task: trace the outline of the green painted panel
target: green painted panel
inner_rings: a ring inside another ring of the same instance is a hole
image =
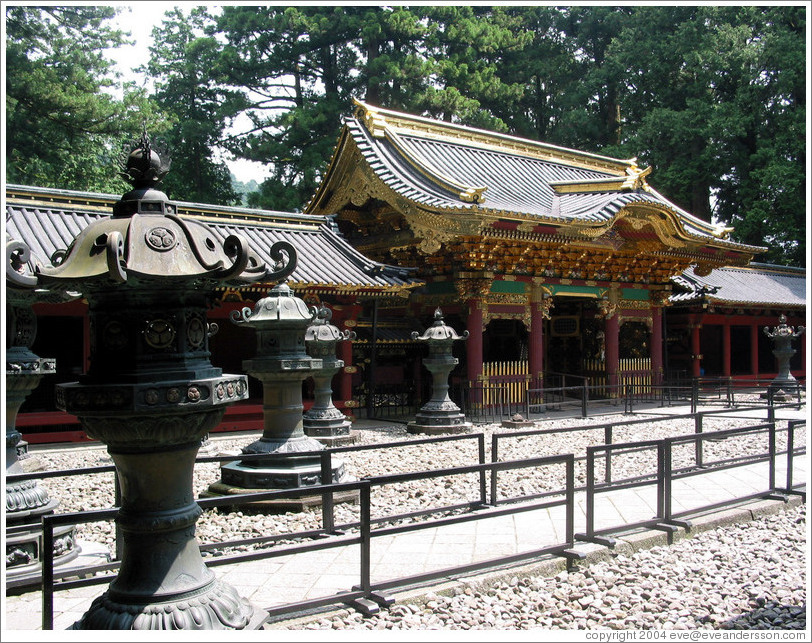
[[[493,281],[490,292],[497,293],[502,293],[523,294],[526,292],[525,287],[525,282],[515,281]]]
[[[425,287],[428,294],[444,294],[455,293],[456,291],[453,281],[439,281],[427,283]]]
[[[623,288],[621,292],[622,299],[642,301],[649,300],[649,291],[645,289],[637,289]]]

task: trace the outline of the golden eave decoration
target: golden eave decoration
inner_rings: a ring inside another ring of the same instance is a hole
[[[639,168],[636,158],[618,159],[384,109],[355,100],[355,116],[372,139],[383,140],[420,179],[434,186],[449,197],[419,199],[391,184],[362,149],[348,126],[343,127],[325,176],[304,212],[341,213],[344,209],[364,208],[368,199],[377,199],[399,212],[410,229],[420,253],[431,254],[459,234],[486,236],[496,234],[495,222],[519,223],[512,234],[527,235],[527,240],[569,243],[581,239],[583,243],[618,249],[623,242],[647,252],[676,253],[690,258],[690,262],[710,266],[746,264],[765,248],[736,243],[728,239],[731,229],[701,220],[668,201],[647,183],[652,167]],[[521,211],[498,206],[497,186],[480,185],[468,184],[451,167],[443,170],[412,141],[419,139],[498,152],[590,171],[603,176],[547,183],[553,192],[553,207]],[[590,220],[558,210],[566,195],[579,193],[617,195],[617,203],[608,203]]]
[[[557,194],[586,193],[595,193],[642,189],[646,191],[652,191],[644,179],[652,172],[651,166],[641,170],[636,163],[636,159],[631,159],[630,164],[625,170],[626,176],[574,181],[556,181],[549,184]]]

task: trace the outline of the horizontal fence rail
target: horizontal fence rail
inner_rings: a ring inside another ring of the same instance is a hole
[[[694,512],[738,502],[744,498],[674,512],[671,502],[674,484],[689,477],[707,476],[712,472],[758,462],[768,462],[769,472],[763,490],[746,498],[797,494],[805,496],[805,484],[793,481],[793,458],[807,453],[798,433],[807,426],[805,420],[789,420],[785,429],[776,428],[775,409],[795,407],[795,403],[778,404],[769,399],[763,403],[737,407],[737,411],[753,411],[759,424],[720,431],[706,431],[705,419],[730,416],[730,408],[711,409],[696,413],[645,417],[586,426],[494,432],[491,437],[489,462],[483,433],[457,434],[332,448],[295,455],[319,457],[323,477],[329,484],[199,499],[201,509],[230,507],[275,499],[321,495],[321,528],[200,545],[201,552],[224,550],[250,544],[261,549],[206,558],[207,566],[227,565],[342,546],[358,546],[361,550],[357,585],[336,594],[266,608],[270,617],[342,603],[368,613],[392,602],[381,593],[389,589],[547,555],[576,560],[581,556],[572,549],[576,541],[587,540],[613,545],[611,534],[639,526],[668,530],[691,523],[682,520]],[[396,578],[372,581],[370,548],[378,537],[555,507],[564,511],[563,541],[508,556]],[[443,443],[472,444],[471,463],[459,466],[364,477],[355,482],[332,483],[332,458],[364,451],[417,447],[426,450]],[[109,509],[42,516],[41,523],[43,534],[41,591],[43,629],[53,629],[53,592],[109,582],[115,577],[119,555],[105,564],[67,570],[55,569],[53,551],[54,529],[60,526],[114,520],[118,510],[115,506]],[[454,476],[471,476],[473,483],[463,502],[440,502],[419,510],[371,515],[377,490],[390,485],[410,485]],[[654,485],[658,508],[653,517],[639,523],[595,529],[596,499],[600,493]],[[570,433],[577,431],[594,431],[604,443],[587,447],[580,457],[570,453],[504,460],[504,442],[525,437]],[[694,420],[694,433],[651,440],[615,442],[617,429],[689,418]],[[534,476],[557,467],[565,469],[541,492],[514,492],[501,498],[499,481],[506,475]],[[767,435],[768,450],[737,457],[710,458],[706,446],[724,440],[754,438]],[[614,476],[611,458],[647,450],[656,453],[656,467],[622,478]],[[333,494],[352,491],[358,494],[357,520],[336,525]],[[111,465],[90,468],[8,475],[8,481],[69,475],[108,474],[116,469]],[[266,453],[197,457],[200,463],[260,460],[267,463],[275,457]],[[585,491],[586,533],[574,533],[575,491]],[[587,473],[582,488],[575,485],[575,462],[582,462]],[[777,481],[776,460],[786,455],[786,480]],[[777,445],[778,434],[785,436],[785,446]],[[690,449],[691,462],[684,462],[686,449]],[[676,449],[682,454],[679,463],[673,458]],[[603,472],[598,471],[597,462],[603,463]],[[280,462],[289,456],[277,455]],[[121,496],[116,490],[115,505]]]

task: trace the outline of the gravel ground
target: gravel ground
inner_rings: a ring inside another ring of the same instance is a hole
[[[805,504],[784,512],[704,532],[671,545],[639,551],[630,556],[618,555],[612,561],[596,563],[574,572],[562,572],[553,577],[514,578],[488,589],[460,588],[451,596],[428,594],[424,602],[394,605],[367,619],[355,612],[344,609],[333,616],[289,629],[395,629],[495,629],[516,630],[539,629],[580,630],[586,629],[739,630],[806,630],[806,519]]]
[[[353,612],[340,612],[338,616],[301,626],[305,629],[583,629],[587,628],[728,629],[805,629],[807,531],[804,506],[777,515],[700,534],[668,547],[650,549],[554,577],[518,578],[487,590],[462,589],[454,596],[433,596],[425,605],[397,604],[368,619]],[[475,439],[342,454],[347,471],[356,478],[390,473],[426,470],[478,463],[478,453]],[[208,543],[321,528],[321,513],[318,509],[272,514],[207,510],[197,523],[198,541]],[[375,488],[373,495],[373,517],[477,500],[478,480],[470,475]],[[628,417],[589,417],[540,422],[536,428],[583,429],[544,436],[501,440],[499,448],[500,461],[564,453],[584,454],[587,446],[603,443],[604,431],[585,428]],[[40,483],[60,502],[59,513],[111,507],[113,503],[113,473],[49,479]],[[500,478],[499,493],[503,497],[563,488],[563,466],[508,473]],[[62,469],[112,463],[104,447],[36,451],[45,469]],[[616,428],[613,438],[615,443],[694,433],[694,420],[670,420]],[[759,438],[722,440],[705,444],[705,459],[766,452],[767,439],[764,433]],[[613,479],[657,471],[653,452],[640,452],[612,460]],[[400,424],[358,431],[356,445],[415,440]],[[98,542],[112,549],[114,542],[113,523],[78,525],[77,539]],[[216,436],[209,444],[210,454],[237,453],[256,437]],[[197,463],[194,476],[195,494],[200,494],[219,479],[219,464]],[[498,424],[475,426],[474,431],[485,435],[486,461],[490,459],[492,433],[512,433]],[[743,426],[741,419],[705,418],[704,432]],[[357,521],[358,504],[336,504],[336,523]],[[692,461],[695,450],[691,444],[675,454],[684,464]],[[587,476],[583,462],[576,463],[576,485],[583,485]],[[796,432],[796,445],[805,443],[805,429]],[[239,545],[236,550],[250,549],[252,545]],[[747,426],[761,421],[747,420]]]
[[[348,474],[356,478],[478,464],[478,449],[476,439],[341,454]],[[371,517],[380,518],[389,515],[459,504],[478,500],[479,487],[477,474],[467,474],[373,488]],[[197,538],[202,543],[216,543],[265,535],[282,535],[298,531],[321,528],[321,511],[317,508],[303,511],[273,514],[244,511],[233,512],[206,510],[197,523]],[[503,461],[565,453],[583,456],[587,446],[603,444],[604,430],[586,428],[610,422],[609,416],[589,418],[567,418],[538,423],[537,428],[561,430],[557,434],[500,440],[499,459]],[[57,510],[61,513],[113,507],[114,489],[112,472],[66,478],[49,478],[41,483],[60,504]],[[500,472],[498,490],[500,499],[535,493],[556,491],[564,488],[564,465]],[[44,468],[49,470],[85,467],[112,463],[102,446],[37,452]],[[612,440],[616,443],[694,433],[693,419],[669,420],[615,428]],[[767,433],[706,443],[703,455],[708,462],[725,456],[763,453],[767,452]],[[612,476],[615,480],[656,471],[656,454],[653,449],[612,458]],[[358,430],[356,445],[411,441],[425,437],[408,434],[403,425],[388,424],[371,430]],[[114,545],[114,527],[112,522],[77,525],[78,539],[98,542],[107,547]],[[208,444],[211,455],[238,454],[254,437],[242,436],[238,438],[217,436]],[[219,480],[219,464],[199,463],[195,466],[194,487],[198,496]],[[515,432],[498,424],[477,425],[472,433],[484,433],[486,462],[491,458],[491,437],[493,433],[508,434]],[[338,503],[335,509],[336,525],[357,522],[358,504]],[[706,417],[703,430],[707,432],[743,426],[741,419]],[[674,457],[684,465],[694,461],[694,445],[675,448]],[[582,487],[586,480],[586,467],[582,460],[575,463],[575,484]],[[805,444],[806,430],[797,430],[796,447]],[[596,476],[599,480],[604,472],[603,463],[599,461]],[[624,416],[612,416],[617,422],[629,419]],[[755,425],[761,421],[747,420],[745,426]],[[251,545],[240,545],[235,549],[243,551]],[[779,434],[778,447],[783,445]]]

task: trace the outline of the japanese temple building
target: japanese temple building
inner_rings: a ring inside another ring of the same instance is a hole
[[[426,321],[438,306],[458,330],[467,330],[464,377],[469,381],[497,381],[520,375],[539,383],[546,374],[572,374],[590,378],[591,383],[660,382],[665,377],[663,311],[672,294],[673,279],[689,269],[700,279],[723,267],[747,266],[763,248],[732,242],[729,228],[704,222],[670,202],[647,183],[651,168],[639,168],[634,159],[616,159],[383,109],[357,101],[354,115],[346,119],[324,180],[304,211],[313,214],[335,214],[338,228],[359,251],[375,260],[412,268],[426,284],[410,297],[408,314]]]
[[[651,170],[638,167],[634,159],[617,159],[387,110],[357,102],[354,114],[346,119],[322,183],[301,214],[173,201],[180,215],[204,222],[222,239],[240,233],[265,262],[274,241],[287,240],[298,250],[298,265],[286,282],[309,306],[327,305],[337,328],[356,332],[355,339],[337,345],[344,366],[333,380],[334,404],[349,415],[378,395],[412,395],[416,404],[431,378],[422,365],[423,347],[411,337],[430,325],[439,307],[446,323],[469,338],[453,348],[460,364],[450,377],[458,383],[556,385],[563,375],[605,386],[660,383],[671,376],[727,376],[766,379],[777,374],[770,342],[761,329],[775,326],[783,313],[791,325],[802,325],[806,314],[805,270],[752,263],[765,248],[740,244],[729,239],[730,229],[705,222],[673,204],[647,183]],[[46,377],[22,407],[17,424],[28,442],[47,441],[57,434],[81,440],[77,419],[53,409],[54,383],[74,380],[88,368],[89,332],[86,304],[80,299],[68,303],[35,305],[39,328],[33,352],[57,359],[57,375]],[[92,221],[111,214],[117,195],[6,185],[6,235],[25,242],[41,261],[49,261]],[[212,363],[228,372],[242,372],[242,361],[251,357],[255,341],[229,321],[229,315],[266,295],[270,283],[219,292],[208,317],[219,326],[211,341]],[[261,386],[249,377],[251,400],[228,409],[221,430],[261,427]],[[793,375],[805,380],[806,348],[803,340],[792,362]]]

